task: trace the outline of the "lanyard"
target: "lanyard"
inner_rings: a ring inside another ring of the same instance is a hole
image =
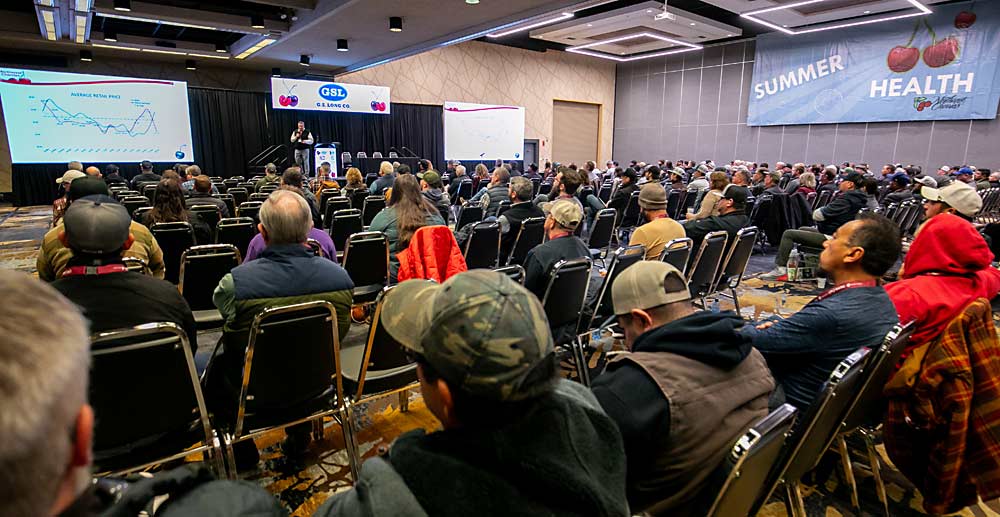
[[[122,264],[107,264],[109,265],[97,266],[75,266],[67,268],[60,276],[65,277],[91,275],[102,275],[106,274],[127,272],[128,270],[126,266]]]
[[[854,281],[838,285],[822,293],[816,297],[814,301],[820,301],[848,289],[863,287],[873,287],[877,285],[874,279],[869,281]]]
[[[654,217],[653,220],[664,219],[665,219],[670,217],[666,214],[662,214]]]

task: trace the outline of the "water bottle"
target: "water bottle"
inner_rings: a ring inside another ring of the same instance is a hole
[[[800,256],[798,249],[798,245],[796,244],[790,254],[787,264],[787,281],[797,281],[799,278]]]

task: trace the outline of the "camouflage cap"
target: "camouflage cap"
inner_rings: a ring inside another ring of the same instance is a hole
[[[533,398],[551,389],[554,380],[541,366],[553,351],[553,341],[542,305],[534,295],[505,275],[488,270],[473,270],[454,276],[442,284],[424,280],[411,280],[399,284],[386,295],[382,321],[387,332],[405,347],[419,354],[450,384],[470,394],[494,400],[511,401]]]

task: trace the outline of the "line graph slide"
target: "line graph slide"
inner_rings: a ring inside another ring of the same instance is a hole
[[[520,160],[524,144],[524,129],[525,111],[523,107],[486,105],[452,102],[445,102],[444,115],[445,159],[470,160],[492,160],[497,158],[507,160]]]
[[[192,143],[186,83],[179,81],[151,80],[0,68],[0,93],[13,163],[56,163],[74,160],[96,162],[135,162],[143,160],[181,162],[193,161]]]

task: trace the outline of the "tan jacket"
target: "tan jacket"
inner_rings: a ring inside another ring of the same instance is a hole
[[[60,224],[45,234],[36,262],[36,266],[39,278],[45,281],[50,282],[57,280],[65,269],[73,253],[71,249],[65,247],[59,239],[59,233],[63,231],[64,225]],[[139,258],[146,262],[152,276],[160,279],[164,278],[165,268],[162,251],[152,234],[145,226],[132,220],[130,227],[130,232],[134,238],[134,242],[123,256]]]

